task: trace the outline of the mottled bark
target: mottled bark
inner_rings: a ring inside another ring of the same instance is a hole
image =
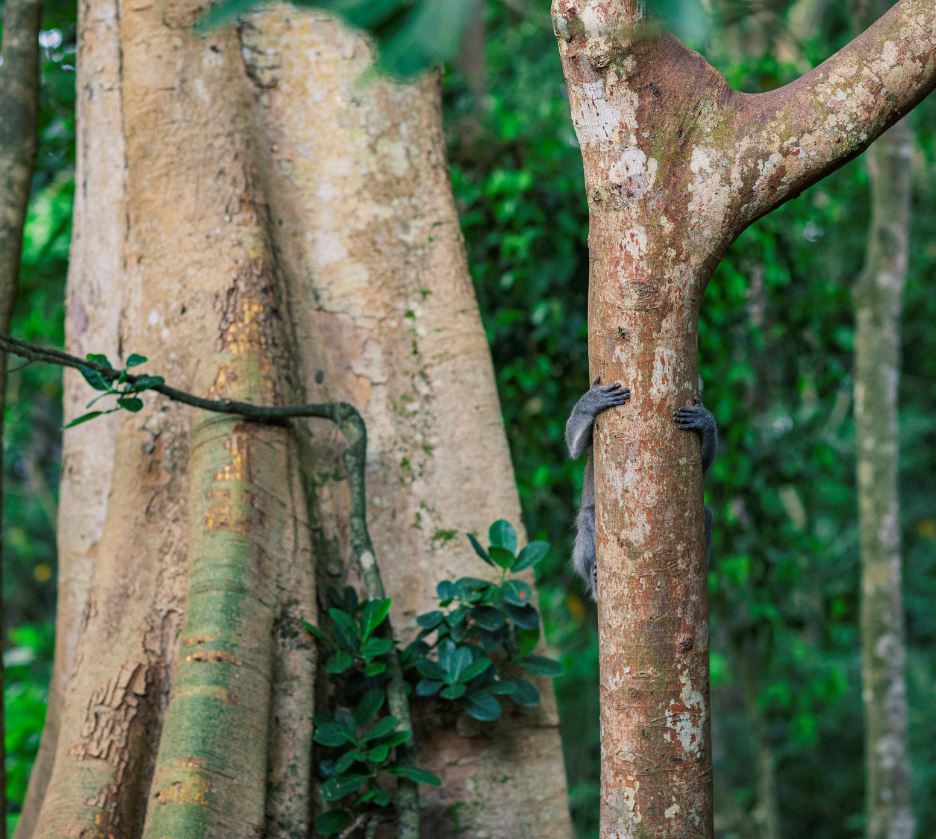
[[[862,580],[862,691],[865,725],[867,837],[871,839],[913,839],[914,820],[911,802],[911,776],[907,729],[908,723],[900,536],[898,395],[901,363],[900,352],[901,304],[908,262],[913,134],[905,119],[879,138],[867,152],[872,198],[865,264],[855,287],[856,330],[855,341],[855,404],[857,471]],[[855,4],[854,11],[859,23],[890,4],[881,1]]]
[[[186,0],[133,6],[94,0],[80,8],[78,183],[68,297],[67,343],[73,352],[143,353],[166,379],[191,392],[272,403],[348,401],[360,409],[368,426],[368,517],[399,634],[410,636],[415,615],[430,606],[438,579],[477,572],[477,561],[451,536],[503,517],[519,522],[519,507],[484,334],[472,291],[444,158],[436,80],[409,85],[359,79],[373,57],[366,42],[323,15],[283,6],[198,38],[190,30],[202,7]],[[137,417],[109,417],[66,432],[60,522],[60,592],[56,659],[50,715],[19,836],[79,836],[96,829],[124,836],[175,834],[180,818],[200,820],[205,835],[291,837],[309,835],[313,652],[296,620],[315,616],[316,576],[340,583],[355,553],[342,468],[343,438],[330,424],[309,422],[305,433],[192,415],[191,410],[155,398]],[[424,796],[423,835],[566,837],[570,833],[554,700],[547,685],[537,712],[512,713],[494,728],[423,732],[419,763],[443,776],[443,788]],[[66,415],[81,411],[89,393],[78,377],[66,375]],[[201,709],[211,702],[239,719],[235,730],[219,731]],[[233,768],[233,778],[211,775],[218,764]]]
[[[640,6],[633,0],[553,0],[552,12],[584,165],[590,213],[589,353],[592,377],[626,383],[633,391],[628,405],[600,416],[595,433],[602,747],[601,838],[712,835],[707,602],[699,447],[694,436],[678,431],[671,414],[696,396],[698,308],[708,279],[723,252],[744,227],[858,153],[936,86],[936,8],[930,0],[904,0],[869,30],[822,65],[785,88],[756,96],[735,92],[705,60],[672,37],[642,26]]]
[[[41,14],[41,0],[6,0],[4,11],[0,72],[0,333],[9,331],[18,285],[22,236],[31,183],[37,140],[37,122],[39,87],[39,55],[38,36]],[[6,838],[6,814],[5,731],[3,707],[4,685],[2,656],[4,625],[2,573],[0,573],[0,839]],[[6,375],[6,356],[0,356],[0,437],[2,439]],[[3,451],[0,443],[0,512],[2,508]],[[0,554],[2,554],[2,520],[0,520]]]

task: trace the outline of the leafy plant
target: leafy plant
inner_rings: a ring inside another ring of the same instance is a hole
[[[83,366],[79,369],[89,386],[102,393],[87,403],[86,408],[90,408],[103,398],[110,396],[116,397],[116,405],[109,409],[97,409],[81,415],[67,424],[65,428],[73,427],[89,421],[101,416],[123,410],[135,413],[143,409],[143,402],[139,395],[145,390],[164,384],[164,379],[159,376],[133,376],[131,382],[129,370],[146,363],[148,359],[144,356],[132,352],[128,357],[122,369],[113,367],[105,354],[87,354],[86,359],[96,365],[102,365],[120,371],[116,378],[111,381],[97,369],[91,366]]]
[[[393,802],[385,782],[387,775],[405,778],[418,783],[438,786],[442,783],[437,776],[401,760],[397,748],[412,740],[412,731],[399,729],[399,719],[383,710],[387,704],[388,658],[393,648],[392,639],[381,634],[393,603],[390,598],[360,601],[355,590],[349,587],[340,592],[333,589],[327,593],[330,603],[328,632],[307,622],[305,628],[331,652],[325,663],[325,671],[336,677],[332,686],[335,709],[332,714],[318,714],[315,719],[315,742],[326,748],[326,757],[318,762],[318,771],[322,780],[321,795],[333,807],[317,816],[315,823],[317,834],[325,836],[339,833],[352,823],[354,816],[371,811],[377,819]]]
[[[467,536],[478,557],[500,572],[495,581],[467,577],[438,583],[439,608],[416,618],[421,629],[416,639],[403,650],[400,658],[418,697],[435,697],[451,702],[481,722],[498,720],[502,711],[497,696],[508,696],[517,706],[530,707],[539,703],[539,692],[531,682],[517,676],[517,671],[552,677],[562,672],[558,662],[531,653],[539,637],[539,615],[532,603],[532,586],[510,575],[539,564],[550,548],[545,542],[532,542],[517,553],[517,532],[507,520],[498,520],[489,528],[489,544],[485,549],[471,533]],[[394,642],[382,630],[393,602],[389,599],[360,600],[353,587],[328,591],[327,630],[305,622],[306,629],[329,651],[324,670],[333,675],[334,713],[316,715],[315,741],[329,751],[318,764],[322,798],[334,807],[316,817],[315,828],[321,836],[339,833],[370,810],[377,819],[393,803],[385,781],[387,774],[434,786],[442,784],[438,777],[401,759],[397,749],[411,741],[411,732],[398,730],[399,719],[384,711],[387,699],[387,669]]]
[[[556,676],[562,671],[557,661],[531,654],[539,637],[540,615],[532,604],[533,592],[529,583],[510,575],[536,565],[545,557],[549,549],[545,542],[532,542],[517,553],[517,533],[507,520],[497,520],[489,529],[489,544],[485,549],[472,533],[467,537],[479,559],[500,571],[498,579],[491,581],[470,577],[441,581],[437,587],[440,608],[420,615],[416,620],[422,631],[403,653],[403,665],[416,679],[415,691],[418,696],[434,696],[457,704],[472,717],[482,721],[495,721],[502,715],[498,696],[507,696],[517,705],[529,707],[539,703],[539,693],[531,682],[516,675],[520,669],[537,675]]]

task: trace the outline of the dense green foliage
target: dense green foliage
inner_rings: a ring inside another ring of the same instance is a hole
[[[702,307],[700,350],[706,402],[721,426],[722,451],[707,480],[708,502],[715,512],[711,590],[717,816],[720,836],[748,837],[759,801],[758,766],[774,764],[784,834],[836,839],[862,834],[863,778],[858,626],[859,586],[851,399],[852,285],[862,262],[867,222],[867,175],[859,159],[740,236],[713,278]],[[596,835],[598,765],[596,617],[566,559],[583,464],[569,463],[561,443],[565,416],[588,382],[586,350],[587,224],[581,169],[545,3],[528,0],[488,0],[485,92],[480,102],[456,70],[446,75],[446,111],[453,179],[493,357],[529,534],[557,547],[537,568],[544,625],[565,669],[557,684],[574,816],[582,838]],[[936,137],[930,128],[936,109],[930,101],[911,117],[919,138],[914,157],[913,253],[905,306],[901,477],[914,785],[920,836],[936,835],[936,723],[936,510],[936,333],[932,277],[936,271]],[[18,807],[38,738],[51,653],[55,501],[61,421],[59,371],[36,365],[11,376],[6,414],[4,563],[7,585],[9,799]],[[42,147],[24,249],[24,278],[14,329],[20,338],[60,344],[73,171],[72,17],[51,7],[44,24],[63,33],[63,42],[47,49],[43,80]],[[755,91],[783,84],[801,71],[776,59],[788,8],[777,2],[758,14],[737,3],[699,46],[738,88]],[[831,3],[795,58],[815,63],[850,37],[847,3]]]

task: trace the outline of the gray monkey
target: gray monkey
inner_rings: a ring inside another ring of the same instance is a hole
[[[630,397],[630,389],[618,384],[603,386],[597,377],[591,387],[575,404],[566,424],[565,438],[571,457],[576,458],[588,450],[580,507],[576,518],[577,532],[572,555],[574,568],[589,588],[592,598],[596,598],[595,505],[594,492],[594,475],[591,451],[594,422],[598,414],[609,408],[623,405]],[[704,475],[716,457],[718,446],[718,432],[714,417],[696,398],[692,407],[682,408],[674,412],[674,420],[681,429],[695,432],[699,435],[701,444],[701,462]],[[708,560],[710,553],[712,522],[712,510],[705,506],[704,514],[706,554]]]

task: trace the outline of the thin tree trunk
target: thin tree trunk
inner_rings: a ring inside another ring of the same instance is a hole
[[[82,6],[79,24],[79,137],[75,230],[68,288],[68,345],[74,352],[144,353],[152,369],[188,391],[267,403],[349,401],[360,409],[368,425],[368,520],[399,634],[410,637],[415,616],[433,603],[438,579],[478,574],[478,563],[451,534],[483,529],[498,516],[519,522],[519,507],[485,339],[469,278],[445,161],[437,79],[407,85],[359,79],[372,59],[368,43],[323,15],[280,6],[199,38],[190,29],[203,6],[187,1],[133,7],[98,0]],[[202,416],[156,398],[136,417],[107,418],[66,432],[59,535],[61,564],[56,659],[50,716],[18,836],[77,836],[94,829],[127,836],[173,834],[196,823],[204,835],[294,837],[310,836],[314,651],[295,627],[316,612],[316,579],[341,584],[352,553],[340,433],[325,422],[301,432]],[[542,707],[483,730],[418,729],[421,765],[442,776],[443,788],[423,795],[423,835],[568,837],[570,830],[554,700],[544,684]],[[89,391],[79,378],[66,375],[66,415],[82,411]],[[218,730],[209,703],[232,725]]]
[[[871,839],[912,839],[913,813],[910,800],[910,757],[907,740],[907,696],[900,542],[900,503],[897,490],[899,461],[898,420],[898,386],[900,379],[900,311],[907,266],[910,212],[912,133],[906,120],[893,127],[868,150],[868,169],[871,175],[872,211],[864,269],[855,288],[855,410],[858,477],[858,508],[861,531],[861,669],[864,705],[867,794],[867,836]]]
[[[39,55],[38,36],[41,14],[41,0],[6,0],[4,12],[0,73],[0,331],[8,333],[18,289],[22,237],[31,184],[36,149],[39,88]],[[2,655],[5,637],[2,574],[0,570],[0,839],[6,838],[6,802],[4,684]],[[0,534],[2,534],[2,510],[3,454],[2,439],[6,376],[6,355],[0,355]],[[0,556],[2,556],[2,535],[0,535]]]
[[[595,433],[595,472],[602,751],[601,838],[713,835],[708,651],[709,645],[700,456],[697,437],[678,430],[671,415],[697,396],[697,314],[707,282],[725,249],[747,225],[855,156],[936,86],[936,8],[930,0],[905,0],[832,58],[784,88],[758,95],[738,94],[699,56],[668,35],[640,30],[644,6],[635,0],[553,0],[552,13],[583,161],[590,216],[589,352],[592,377],[624,382],[633,392],[627,406],[600,415]]]
[[[899,403],[901,308],[908,263],[913,135],[908,121],[904,119],[879,138],[868,151],[866,159],[871,183],[871,208],[865,262],[854,291],[856,318],[854,387],[855,393],[856,451],[862,583],[861,629],[862,633],[862,693],[865,725],[866,829],[867,839],[912,839],[914,831],[909,748],[900,536],[899,471]],[[866,25],[890,7],[890,0],[853,0],[852,8],[856,26]]]
[[[898,389],[900,374],[900,314],[908,251],[912,133],[905,121],[900,123],[877,141],[867,154],[871,175],[873,202],[866,263],[856,286],[855,387],[856,437],[862,580],[862,673],[866,755],[867,835],[870,839],[911,839],[914,828],[910,791],[910,764],[907,735],[906,652],[904,633],[898,485],[899,448],[898,431]]]

